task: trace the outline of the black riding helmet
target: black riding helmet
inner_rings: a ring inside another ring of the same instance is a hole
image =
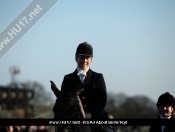
[[[76,55],[81,55],[86,56],[93,57],[93,50],[92,46],[88,43],[86,42],[82,42],[84,43],[79,44],[79,46],[78,46],[76,51]]]
[[[156,106],[157,104],[158,109],[160,105],[168,105],[173,107],[174,109],[175,107],[175,98],[168,92],[165,93],[160,96],[159,96]]]

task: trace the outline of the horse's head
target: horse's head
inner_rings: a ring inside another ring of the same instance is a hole
[[[79,86],[73,90],[69,89],[69,88],[63,91],[60,91],[56,86],[54,83],[55,82],[50,81],[51,83],[51,88],[55,95],[57,97],[56,102],[53,108],[54,116],[55,119],[76,119],[85,118],[84,111],[82,108],[81,102],[79,98],[79,94],[81,93],[81,89],[84,84],[83,84]]]
[[[53,108],[54,116],[55,119],[75,119],[85,119],[85,115],[83,107],[80,98],[79,100],[79,95],[81,92],[82,86],[83,88],[84,83],[79,86],[73,90],[69,89],[63,90],[65,91],[60,91],[56,86],[54,83],[55,82],[50,81],[51,83],[51,88],[57,98],[56,102]],[[104,132],[104,131],[97,127],[95,130],[93,127],[93,129],[88,126],[56,126],[56,131],[59,132],[69,132],[67,131],[75,132],[73,131],[80,132],[91,132],[92,129],[94,131],[92,132],[96,132],[97,129],[100,132]],[[113,130],[112,132],[114,132]]]

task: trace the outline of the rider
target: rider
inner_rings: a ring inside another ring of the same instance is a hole
[[[167,92],[163,94],[159,97],[156,105],[157,105],[159,117],[158,115],[159,120],[160,119],[175,119],[174,113],[175,105],[175,98],[168,92]],[[151,126],[149,132],[175,132],[175,126]]]
[[[76,51],[75,56],[75,60],[77,64],[77,67],[74,72],[73,72],[69,74],[65,75],[61,86],[61,90],[65,90],[67,88],[71,88],[73,89],[77,87],[82,83],[85,82],[84,87],[83,85],[82,91],[80,95],[80,97],[85,113],[87,119],[108,119],[108,115],[107,114],[104,110],[105,106],[107,102],[107,94],[105,82],[102,74],[100,73],[95,72],[90,69],[90,65],[92,62],[93,54],[93,50],[92,46],[88,43],[86,42],[82,42],[84,43],[79,44]]]

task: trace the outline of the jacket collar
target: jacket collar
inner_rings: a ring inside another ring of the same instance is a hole
[[[86,77],[84,81],[86,82],[85,85],[86,87],[88,85],[91,80],[92,77],[90,76],[94,75],[91,73],[93,73],[91,69],[89,67],[89,70],[87,72]],[[73,73],[80,82],[81,82],[78,75],[77,74],[78,72],[76,68],[75,71]]]

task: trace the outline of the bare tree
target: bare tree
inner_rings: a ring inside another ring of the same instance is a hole
[[[113,115],[115,118],[119,118],[121,114],[120,113],[119,107],[124,101],[125,103],[125,101],[127,97],[125,94],[121,93],[116,94],[112,93],[108,93],[108,99],[107,104],[105,108],[105,109],[108,113]]]
[[[52,110],[53,106],[52,102],[53,102],[52,98],[51,97],[52,93],[50,92],[46,92],[45,89],[42,84],[41,84],[37,82],[28,82],[24,83],[24,84],[27,89],[30,89],[34,91],[34,97],[29,101],[31,102],[29,102],[32,107],[32,115],[30,116],[37,117],[45,117],[49,118],[49,117],[53,116]]]
[[[149,97],[139,95],[139,96],[128,97],[125,102],[120,105],[119,107],[120,113],[122,118],[155,118],[155,116],[157,112],[156,107],[154,102],[148,98]]]
[[[18,108],[25,109],[26,117],[42,117],[44,116],[49,117],[49,115],[52,115],[52,110],[53,104],[51,104],[53,101],[51,97],[52,94],[50,90],[50,92],[47,91],[46,93],[44,86],[38,82],[34,81],[34,82],[29,81],[27,82],[19,83],[15,83],[7,85],[7,87],[14,89],[18,89],[17,91],[23,90],[23,97],[20,101],[16,100],[15,104],[10,104],[6,106],[11,106],[11,109],[16,109],[17,107],[15,106],[18,106]],[[11,103],[15,101],[15,100],[11,101],[8,101]]]
[[[108,96],[108,101],[105,109],[108,113],[112,114],[115,118],[155,118],[157,111],[156,107],[155,102],[154,102],[146,96],[136,95],[138,96],[129,97],[122,93],[116,94],[109,93]]]
[[[52,93],[50,92],[46,92],[45,89],[42,84],[39,83],[35,81],[36,82],[28,82],[24,83],[26,88],[29,89],[33,90],[34,92],[34,96],[30,101],[31,104],[45,103],[43,104],[48,103],[54,102],[53,101],[51,97]]]

